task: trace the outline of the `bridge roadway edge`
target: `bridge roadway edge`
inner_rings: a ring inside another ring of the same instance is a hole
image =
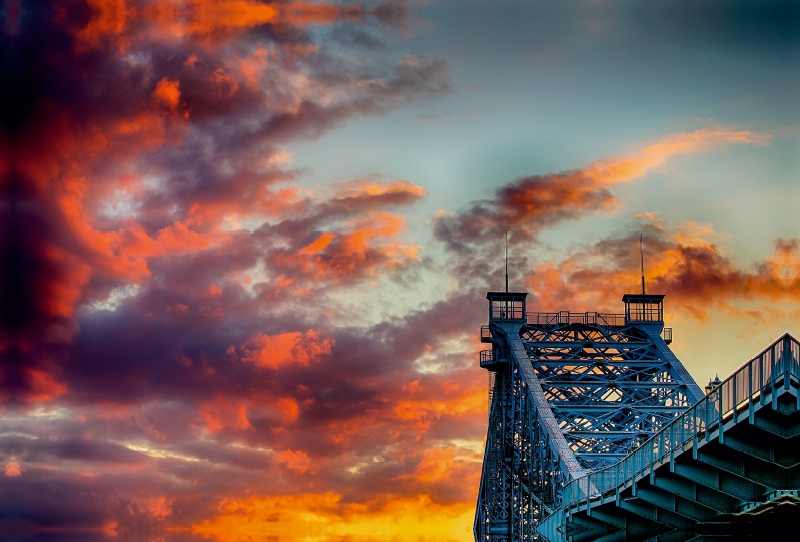
[[[719,404],[719,422],[691,436],[682,435],[676,438],[676,429],[668,426],[661,431],[671,434],[654,436],[663,450],[668,438],[674,442],[669,454],[649,464],[635,465],[632,472],[618,468],[620,472],[630,472],[610,494],[603,487],[596,489],[589,475],[577,485],[591,498],[566,503],[536,527],[540,537],[550,542],[641,541],[665,537],[678,541],[699,540],[717,540],[716,535],[750,532],[760,535],[776,532],[800,520],[800,358],[800,344],[787,333],[759,356],[772,351],[769,375],[764,383],[765,363],[757,356],[724,381],[733,391],[734,407],[726,412],[723,406],[723,389],[718,390],[718,397],[703,403]],[[741,376],[747,374],[752,386],[755,371],[762,384],[742,401],[736,390],[736,382],[744,382]],[[780,359],[774,359],[779,344],[783,344]]]

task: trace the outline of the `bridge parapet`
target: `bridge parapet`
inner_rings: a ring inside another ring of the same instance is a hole
[[[562,491],[562,506],[541,523],[537,530],[548,542],[590,542],[614,533],[614,540],[636,540],[646,531],[647,538],[669,534],[675,540],[693,540],[700,534],[758,536],[758,540],[769,540],[793,527],[800,518],[800,396],[800,342],[786,334],[714,388],[704,397],[615,465],[589,473],[568,482]]]
[[[591,473],[583,477],[569,482],[563,490],[563,503],[571,508],[589,505],[592,499],[607,496],[608,492],[615,493],[620,486],[631,484],[634,478],[641,475],[654,465],[668,461],[676,451],[683,451],[684,446],[692,441],[695,447],[703,440],[707,441],[715,434],[723,444],[725,427],[728,422],[736,423],[745,416],[752,420],[755,407],[763,404],[768,397],[773,404],[773,408],[777,409],[777,390],[782,387],[788,390],[792,378],[800,382],[800,343],[787,333],[716,387],[704,398],[670,423],[617,464]]]

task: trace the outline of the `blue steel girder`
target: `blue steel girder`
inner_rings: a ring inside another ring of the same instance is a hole
[[[562,491],[566,484],[619,460],[704,396],[702,392],[660,337],[664,322],[630,323],[625,315],[582,314],[578,320],[551,315],[524,315],[524,294],[490,294],[490,325],[481,329],[481,341],[492,343],[493,349],[481,354],[481,366],[491,371],[489,425],[474,528],[476,542],[513,542],[539,539],[535,527],[561,505]],[[513,313],[504,309],[511,298],[523,308]]]
[[[646,540],[705,540],[704,535],[725,536],[731,539],[764,540],[783,539],[800,520],[800,342],[787,333],[713,389],[703,398],[617,464],[571,481],[563,488],[561,506],[538,526],[539,534],[550,542],[592,542],[611,539],[621,542],[638,542]]]
[[[566,482],[586,473],[569,449],[550,411],[536,406],[547,403],[520,342],[506,341],[516,351],[512,353],[501,348],[508,360],[493,373],[488,433],[474,529],[476,540],[491,542],[505,542],[536,539],[536,527],[541,519],[551,514],[560,504],[560,493]],[[506,337],[508,333],[519,335],[519,325],[505,323],[492,327],[497,338]]]
[[[542,389],[559,427],[575,456],[587,470],[602,468],[618,461],[704,395],[677,359],[670,352],[660,335],[661,327],[653,324],[641,325],[634,324],[612,325],[577,322],[528,324],[520,328],[520,338]]]

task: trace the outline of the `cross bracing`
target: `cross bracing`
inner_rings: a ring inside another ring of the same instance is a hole
[[[657,540],[708,542],[723,540],[745,540],[757,542],[792,538],[786,535],[800,522],[800,342],[786,334],[736,372],[618,463],[570,481],[562,490],[561,505],[538,526],[539,536],[551,542],[594,542],[599,541],[638,542]]]
[[[614,463],[692,404],[686,383],[673,368],[677,365],[660,357],[656,343],[661,339],[634,324],[611,326],[597,323],[589,324],[571,322],[562,324],[527,324],[521,327],[519,334],[538,380],[570,449],[585,468],[596,469]]]
[[[476,541],[503,542],[537,539],[536,525],[561,505],[561,490],[567,482],[620,460],[703,396],[701,391],[671,352],[663,338],[661,296],[635,296],[632,302],[650,304],[658,310],[629,310],[626,299],[626,314],[608,315],[593,313],[525,313],[525,294],[490,293],[490,324],[481,328],[481,341],[491,343],[493,348],[480,354],[481,366],[491,372],[489,429],[475,524]],[[638,315],[647,321],[636,321],[630,317]]]
[[[481,329],[481,341],[491,343],[493,348],[480,354],[480,366],[490,371],[490,410],[488,435],[474,528],[476,541],[499,542],[542,540],[553,542],[710,541],[717,535],[770,536],[800,522],[800,343],[786,335],[705,397],[667,346],[672,334],[663,328],[663,296],[625,295],[625,315],[555,313],[525,314],[525,294],[490,293],[490,324]]]

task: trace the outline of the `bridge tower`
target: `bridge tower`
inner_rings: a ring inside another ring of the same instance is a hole
[[[623,314],[577,313],[527,313],[525,292],[488,292],[489,323],[481,328],[481,341],[492,346],[480,354],[480,366],[489,372],[489,424],[474,526],[475,542],[515,542],[541,539],[535,528],[546,518],[562,508],[562,491],[568,483],[618,462],[705,395],[667,346],[671,341],[671,329],[663,327],[663,295],[625,294]]]

